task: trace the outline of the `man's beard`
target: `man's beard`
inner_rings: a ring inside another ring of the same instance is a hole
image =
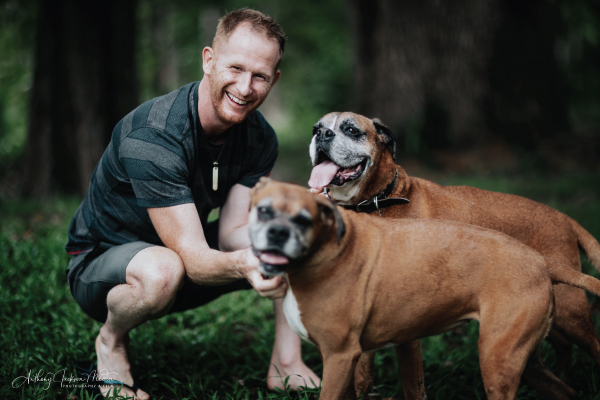
[[[226,114],[223,108],[222,96],[228,97],[216,77],[210,76],[209,79],[211,90],[210,89],[211,102],[216,112],[218,117],[223,123],[230,124],[238,124],[244,121],[249,114],[258,108],[263,101],[255,101],[255,105],[242,115],[236,113],[234,114]],[[224,100],[229,101],[229,98]]]

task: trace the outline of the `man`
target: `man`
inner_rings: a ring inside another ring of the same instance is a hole
[[[278,370],[284,377],[294,373],[289,382],[293,390],[312,380],[317,384],[321,381],[301,360],[300,339],[292,332],[284,318],[281,299],[288,285],[280,278],[264,280],[257,269],[258,261],[251,252],[247,228],[250,189],[261,176],[269,175],[277,155],[277,141],[272,129],[257,110],[281,75],[278,67],[284,52],[285,37],[281,27],[269,17],[257,11],[242,8],[229,13],[220,20],[212,47],[202,49],[204,79],[143,104],[120,121],[114,129],[111,141],[95,171],[86,197],[73,218],[66,248],[73,257],[67,270],[71,290],[78,303],[87,314],[103,324],[96,341],[99,373],[118,373],[108,377],[126,383],[121,393],[147,400],[149,395],[134,385],[127,354],[128,334],[132,329],[149,320],[202,305],[224,293],[252,286],[261,295],[275,300],[276,336],[267,382],[269,387],[281,386]],[[210,209],[221,207],[219,224],[206,223]],[[102,388],[104,396],[109,394],[116,386]]]

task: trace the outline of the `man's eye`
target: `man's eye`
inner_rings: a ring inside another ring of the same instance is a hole
[[[242,69],[241,68],[236,66],[232,66],[232,68],[238,71],[242,71]]]

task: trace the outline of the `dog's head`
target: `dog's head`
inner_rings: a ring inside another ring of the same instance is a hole
[[[313,169],[309,184],[314,189],[320,190],[324,187],[328,187],[334,199],[343,204],[353,204],[365,183],[369,181],[382,159],[386,158],[389,164],[393,165],[395,160],[396,146],[396,140],[394,134],[379,119],[370,119],[361,115],[348,112],[340,113],[336,112],[328,114],[321,118],[313,128],[313,137],[309,148]]]
[[[299,264],[317,250],[335,229],[338,243],[345,233],[345,226],[337,208],[330,200],[312,193],[300,186],[276,182],[266,178],[261,178],[251,193],[251,209],[249,223],[249,233],[254,253],[260,260],[260,272],[269,276],[283,274],[287,269]]]

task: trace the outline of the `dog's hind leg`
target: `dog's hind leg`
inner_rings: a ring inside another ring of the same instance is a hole
[[[557,358],[557,366],[556,373],[563,381],[567,383],[568,369],[571,365],[572,351],[571,343],[575,344],[590,355],[600,366],[600,340],[595,330],[591,317],[590,307],[584,290],[566,284],[558,284],[553,286],[555,302],[555,316],[554,325],[548,339],[556,352]],[[582,272],[580,256],[574,237],[570,241],[565,241],[565,245],[543,251],[544,256],[550,259],[550,265],[557,261],[575,271]],[[597,243],[585,230],[579,226],[579,236],[589,236],[588,240]],[[588,246],[589,250],[593,250],[592,247]]]
[[[564,382],[568,384],[568,379],[567,372],[572,361],[573,346],[571,341],[559,330],[557,326],[554,326],[546,339],[551,345],[556,355],[556,364],[555,375]]]
[[[482,340],[482,333],[480,330],[479,351],[481,372],[486,394],[488,400],[514,400],[517,393],[521,374],[525,366],[527,359],[527,352],[522,349],[517,352],[506,349],[506,345],[514,347],[516,343],[505,334],[500,340],[496,340],[489,335]]]
[[[520,380],[531,354],[535,351],[541,341],[550,328],[553,309],[551,288],[540,285],[529,287],[526,295],[528,300],[523,302],[523,296],[514,296],[508,297],[504,294],[500,296],[487,298],[480,308],[480,332],[478,344],[481,372],[486,393],[488,400],[515,400]],[[543,364],[530,366],[540,370]],[[565,399],[560,397],[550,397],[550,399]]]
[[[598,336],[591,320],[590,307],[585,294],[583,290],[568,285],[559,284],[554,287],[556,303],[556,313],[554,329],[558,331],[560,337],[572,342],[584,350],[600,365],[600,344]],[[557,376],[568,375],[568,368],[570,364],[570,352],[565,353],[566,347],[554,348],[557,352],[557,361],[558,367],[557,372]],[[550,343],[555,344],[555,335],[551,334],[549,338]]]
[[[579,398],[577,392],[560,380],[547,368],[542,359],[538,346],[529,358],[522,377],[524,383],[525,383],[544,396],[545,399],[556,400],[571,400]]]

